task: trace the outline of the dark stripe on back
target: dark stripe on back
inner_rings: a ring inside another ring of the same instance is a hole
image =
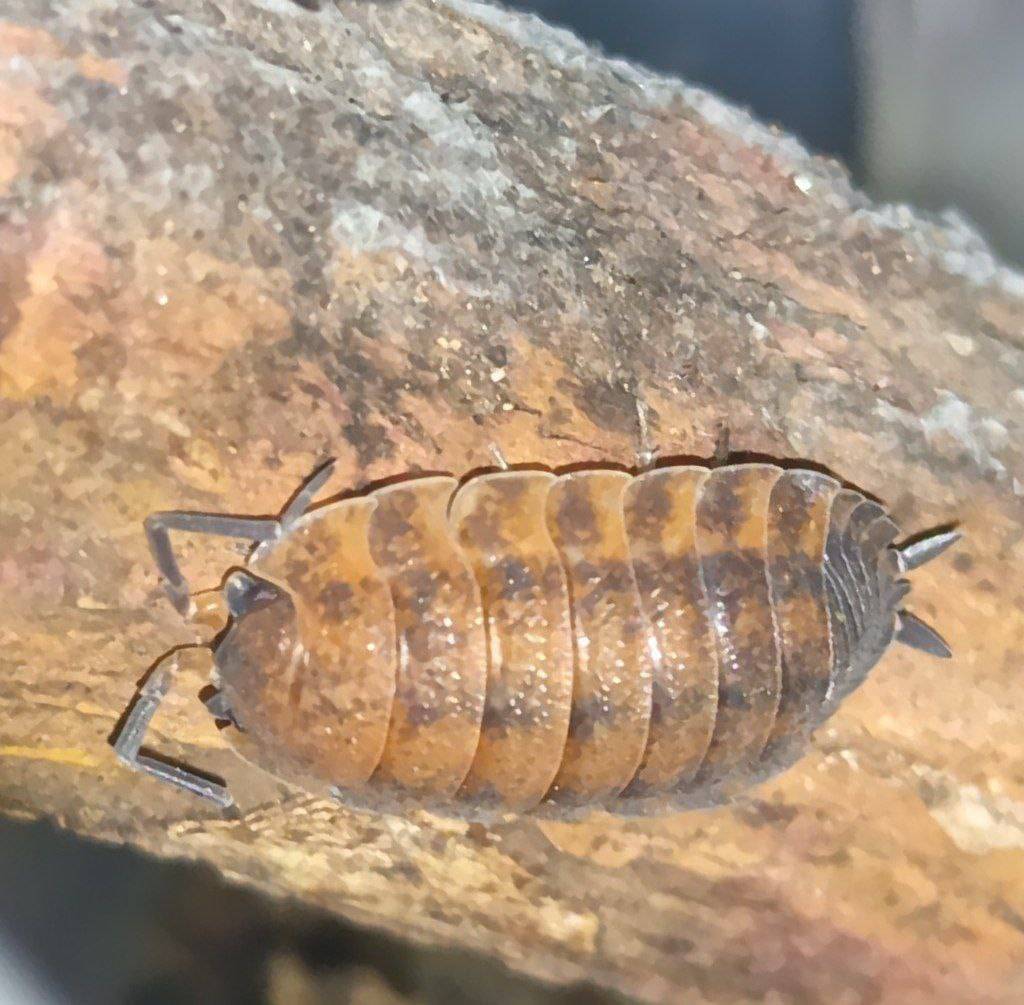
[[[719,696],[717,720],[705,760],[695,779],[695,785],[720,783],[726,776],[754,768],[772,730],[781,690],[780,656],[766,565],[767,516],[770,491],[783,472],[774,466],[752,464],[725,467],[712,470],[701,491],[696,510],[697,541],[705,587],[709,617],[715,637],[719,668]]]
[[[782,665],[782,690],[775,724],[763,755],[767,774],[793,761],[792,751],[801,752],[821,706],[827,696],[832,675],[832,649],[828,598],[823,567],[832,500],[840,487],[835,480],[813,471],[786,471],[772,489],[769,512],[768,567],[780,641]]]

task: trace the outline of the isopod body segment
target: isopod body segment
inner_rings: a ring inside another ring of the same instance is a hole
[[[239,753],[281,778],[334,792],[346,802],[388,808],[415,803],[465,816],[493,810],[571,812],[592,804],[623,813],[657,812],[720,802],[797,760],[814,730],[865,677],[894,639],[941,656],[949,653],[935,632],[899,607],[909,587],[902,574],[948,548],[957,536],[946,532],[897,549],[898,530],[882,506],[819,472],[763,464],[667,466],[637,474],[597,467],[559,474],[537,469],[505,470],[458,480],[444,476],[410,478],[360,496],[308,506],[324,475],[319,473],[278,520],[241,520],[202,514],[156,514],[146,526],[171,598],[184,610],[189,596],[168,542],[171,528],[233,535],[259,542],[246,565],[227,576],[224,593],[232,621],[215,646],[213,714],[230,722]],[[169,683],[159,671],[143,689],[115,745],[124,762],[226,804],[231,798],[219,783],[140,752],[142,732]]]

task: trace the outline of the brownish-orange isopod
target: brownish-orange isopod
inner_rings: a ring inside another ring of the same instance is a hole
[[[311,501],[330,473],[330,464],[313,476],[279,518],[254,519],[181,512],[155,513],[145,526],[170,599],[185,616],[193,605],[168,539],[172,529],[239,537],[257,544],[247,562],[224,580],[230,624],[215,645],[214,693],[206,702],[215,717],[230,724],[238,752],[280,778],[332,792],[348,803],[393,808],[413,802],[465,816],[503,810],[563,813],[594,804],[619,813],[657,812],[718,803],[796,761],[814,729],[859,685],[893,640],[945,658],[950,652],[935,632],[899,607],[910,586],[901,574],[938,555],[959,536],[945,531],[897,548],[898,529],[881,506],[817,471],[752,462],[718,467],[664,466],[639,473],[594,467],[560,474],[535,469],[511,469],[467,478],[417,477],[311,508]],[[113,745],[123,762],[228,807],[227,788],[202,775],[139,750],[148,723],[170,684],[173,659],[150,674]]]

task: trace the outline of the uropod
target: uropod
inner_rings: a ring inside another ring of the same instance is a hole
[[[169,539],[173,530],[241,538],[255,545],[244,565],[229,572],[222,584],[229,622],[214,644],[209,711],[226,727],[239,754],[277,777],[359,806],[393,809],[413,804],[464,817],[503,811],[575,814],[588,805],[623,814],[668,812],[723,802],[794,763],[807,748],[812,733],[864,679],[894,641],[943,658],[951,653],[937,633],[901,606],[910,587],[903,575],[941,553],[960,536],[947,530],[899,545],[900,531],[882,505],[814,470],[745,462],[720,466],[670,465],[634,472],[598,467],[565,471],[518,467],[469,477],[414,476],[367,493],[312,505],[333,467],[321,466],[277,518],[248,518],[178,511],[155,513],[146,520],[146,534],[169,597],[184,617],[195,609]],[[173,653],[144,682],[113,744],[123,763],[228,807],[232,796],[220,781],[141,749],[146,727],[173,680]]]

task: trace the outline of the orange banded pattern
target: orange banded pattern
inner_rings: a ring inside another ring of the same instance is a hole
[[[793,763],[806,747],[811,733],[863,679],[894,638],[942,656],[946,647],[932,631],[898,607],[910,586],[900,575],[952,544],[955,534],[896,549],[897,528],[880,505],[817,472],[765,464],[666,466],[635,475],[598,467],[561,474],[535,469],[509,470],[458,481],[445,476],[410,478],[367,494],[307,509],[311,489],[297,514],[272,521],[199,515],[208,533],[262,534],[246,568],[229,576],[225,591],[233,621],[215,647],[213,714],[236,725],[239,751],[259,766],[307,787],[327,787],[344,800],[387,808],[414,801],[468,816],[490,810],[565,812],[591,804],[622,813],[651,813],[721,802]],[[136,757],[150,708],[118,750],[125,762],[222,802],[220,787],[193,774]],[[150,540],[177,600],[185,583],[158,530]],[[189,514],[161,514],[184,530]]]

